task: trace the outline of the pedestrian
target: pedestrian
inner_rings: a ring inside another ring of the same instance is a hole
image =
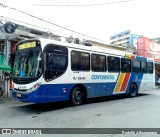
[[[0,97],[4,96],[3,95],[4,89],[4,82],[2,77],[0,75]]]

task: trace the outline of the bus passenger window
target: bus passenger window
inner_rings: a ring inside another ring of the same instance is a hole
[[[49,80],[54,79],[58,77],[64,73],[66,71],[68,63],[67,61],[67,57],[66,55],[62,55],[50,54],[49,60],[48,61],[48,65],[46,73],[46,79]]]
[[[49,70],[54,71],[64,71],[66,68],[67,64],[67,60],[66,56],[60,55],[52,55],[49,60]]]
[[[126,58],[121,58],[121,72],[127,73],[125,72],[131,72],[131,60]]]
[[[153,72],[153,62],[148,62],[147,65],[148,69],[148,73],[152,74]]]
[[[132,63],[132,72],[135,72],[140,73],[141,72],[141,68],[140,61],[136,60],[133,60]]]
[[[108,65],[108,72],[119,72],[120,70],[120,58],[118,57],[109,56],[107,57]]]
[[[95,54],[92,54],[91,57],[91,63],[92,69],[93,71],[97,71],[98,69],[98,59],[97,59]]]
[[[142,72],[143,73],[147,73],[148,72],[147,67],[147,62],[143,61],[141,62]]]
[[[71,69],[74,71],[89,71],[90,69],[90,55],[91,54],[77,51],[72,51],[71,54]]]
[[[82,56],[81,62],[82,66],[82,70],[90,70],[90,65],[89,54],[83,53],[81,54]]]
[[[103,55],[93,54],[92,53],[91,57],[92,71],[103,72],[107,71],[106,70],[106,56]]]

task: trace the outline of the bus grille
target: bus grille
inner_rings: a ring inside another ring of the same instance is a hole
[[[22,92],[26,92],[28,90],[18,89],[14,88],[14,90],[18,92],[18,91]]]

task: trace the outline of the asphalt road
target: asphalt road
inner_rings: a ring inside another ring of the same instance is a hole
[[[0,128],[160,128],[160,89],[157,88],[151,91],[145,92],[145,94],[140,94],[134,98],[130,98],[124,95],[120,96],[107,97],[103,98],[90,99],[84,104],[80,106],[71,106],[69,102],[63,102],[46,104],[42,105],[42,104],[36,105],[38,104],[23,103],[14,100],[10,100],[0,99]],[[98,135],[97,134],[91,135],[81,135],[75,134],[77,135],[65,135],[69,137],[72,136],[97,136],[101,137],[106,136],[112,137],[116,135],[106,135],[104,134]],[[117,135],[115,136],[132,136],[127,134],[122,135]],[[147,135],[148,137],[153,136],[151,135]],[[60,134],[59,136],[65,136]]]

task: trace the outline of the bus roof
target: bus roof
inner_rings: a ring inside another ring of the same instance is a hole
[[[137,56],[143,58],[147,58],[145,57],[136,55],[132,53],[126,51],[122,51],[113,49],[110,49],[106,47],[106,48],[95,46],[86,46],[81,44],[69,43],[61,41],[52,40],[50,39],[39,38],[35,38],[33,39],[27,39],[30,40],[40,40],[41,42],[42,49],[44,49],[44,47],[48,44],[54,44],[62,46],[67,46],[65,47],[81,50],[88,51],[97,52],[105,54],[105,53],[114,55],[119,56],[125,56],[126,54],[129,55]],[[152,61],[155,59],[149,58],[146,59]],[[28,40],[24,40],[18,43],[18,44],[22,42],[26,41]]]
[[[127,52],[118,50],[110,49],[106,47],[106,48],[95,46],[87,46],[80,44],[70,43],[59,41],[52,40],[48,39],[44,39],[40,38],[39,40],[41,41],[42,48],[48,44],[55,44],[59,45],[64,46],[75,49],[87,51],[98,52],[103,53],[116,54],[114,55],[124,56],[125,54],[129,54],[134,55],[131,53]]]

